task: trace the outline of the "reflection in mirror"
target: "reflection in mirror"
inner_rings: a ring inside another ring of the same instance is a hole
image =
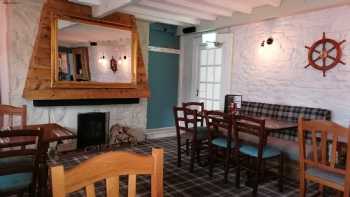
[[[132,63],[131,59],[132,55],[132,33],[131,31],[79,22],[59,19],[57,25],[57,42],[58,52],[57,56],[58,78],[59,81],[85,81],[111,83],[132,83]]]

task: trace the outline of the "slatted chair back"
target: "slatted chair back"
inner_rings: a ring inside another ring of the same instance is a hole
[[[237,132],[233,132],[234,125],[235,123],[233,114],[226,113],[218,111],[208,111],[204,111],[205,116],[206,124],[209,130],[211,131],[215,130],[217,133],[217,135],[219,135],[227,137],[228,141],[228,143],[227,147],[231,147],[232,139],[236,143],[234,144],[238,146],[238,134]],[[213,136],[213,132],[209,132],[209,141],[210,141],[216,136]]]
[[[43,133],[40,129],[34,130],[27,130],[8,130],[0,132],[0,160],[6,162],[1,162],[0,169],[0,176],[6,176],[11,179],[10,175],[19,174],[23,175],[23,173],[33,173],[30,176],[32,180],[32,190],[30,191],[35,191],[36,183],[39,170],[39,162],[41,162],[45,152],[43,147],[42,139]],[[21,149],[17,149],[12,145],[10,146],[8,145],[10,140],[19,141],[18,145],[21,145],[20,141],[22,140],[26,141],[26,145],[28,145]],[[23,188],[15,188],[15,191],[4,189],[4,191],[0,191],[0,194],[5,193],[16,193],[18,189],[25,189]],[[21,158],[29,158],[23,160]],[[30,140],[33,143],[29,143]],[[24,179],[28,177],[23,177]]]
[[[204,113],[204,103],[202,102],[183,102],[182,105],[183,107],[188,109],[195,110],[199,113]],[[197,117],[198,123],[201,125],[199,126],[203,126],[204,124],[204,119],[203,117],[205,116],[199,116]]]
[[[163,149],[152,149],[152,155],[148,156],[145,156],[127,152],[110,152],[102,154],[90,159],[71,169],[65,171],[63,166],[56,166],[51,168],[52,186],[52,191],[53,197],[64,197],[69,193],[83,189],[85,189],[85,193],[87,197],[95,197],[95,188],[94,183],[102,180],[106,180],[106,197],[119,197],[119,176],[124,175],[128,175],[128,197],[136,197],[136,175],[151,175],[151,197],[163,197]]]
[[[175,107],[177,106],[173,107],[173,111],[175,123],[176,133],[179,138],[181,134],[181,131],[185,131],[186,129],[185,125],[185,121],[184,110],[186,108],[180,107]]]
[[[27,110],[25,105],[21,106],[23,107],[18,107],[7,105],[0,105],[0,129],[3,128],[16,126],[20,126],[22,127],[26,125],[27,117],[26,112],[27,114]],[[16,121],[15,121],[17,117],[21,119],[20,122],[19,120],[20,125],[15,125]]]
[[[194,132],[194,140],[196,140],[197,130],[198,124],[198,112],[197,110],[187,109],[189,108],[184,108],[183,110],[184,114],[185,126],[185,130],[189,132]]]
[[[238,133],[237,134],[239,139],[243,139],[245,138],[240,136],[243,135],[249,135],[252,140],[251,142],[253,142],[252,145],[256,146],[256,147],[258,151],[258,159],[262,159],[263,150],[267,142],[268,133],[266,132],[265,127],[265,121],[264,119],[254,118],[249,116],[239,115],[240,116],[236,116],[235,120],[236,120],[235,124],[235,128],[234,131]]]
[[[298,135],[300,152],[299,157],[300,166],[301,178],[305,177],[304,171],[311,167],[312,168],[317,168],[324,171],[341,175],[345,177],[345,182],[346,188],[340,185],[334,184],[327,184],[326,181],[318,180],[329,186],[342,191],[347,190],[349,196],[350,172],[350,146],[347,146],[346,166],[342,166],[338,165],[338,158],[337,147],[340,147],[340,142],[350,142],[350,129],[343,127],[336,123],[330,121],[324,120],[311,120],[307,121],[300,118],[298,122]],[[306,143],[311,143],[309,147],[311,148],[311,155],[306,155]],[[312,138],[309,140],[307,139]]]

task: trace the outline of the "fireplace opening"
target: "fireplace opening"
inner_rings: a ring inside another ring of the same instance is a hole
[[[83,149],[90,146],[96,146],[103,145],[107,143],[108,143],[109,129],[109,113],[97,112],[94,112],[90,113],[79,113],[78,116],[78,121],[77,142],[77,146],[79,149]]]

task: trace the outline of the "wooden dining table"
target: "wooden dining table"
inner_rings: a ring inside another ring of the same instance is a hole
[[[282,130],[291,129],[296,129],[298,126],[297,122],[295,122],[283,120],[274,119],[269,117],[260,116],[256,116],[244,115],[246,116],[258,119],[262,119],[265,120],[265,129],[270,132],[278,132]],[[199,116],[203,118],[205,117],[203,113],[198,113],[198,117]]]
[[[44,124],[39,124],[27,125],[23,127],[12,127],[9,129],[40,129],[43,131],[42,142],[43,149],[44,154],[42,158],[40,170],[39,183],[39,196],[47,196],[48,194],[47,186],[48,180],[48,165],[47,165],[49,145],[52,142],[60,142],[64,140],[71,139],[75,139],[76,135],[68,129],[58,124],[54,123],[48,123]],[[26,137],[11,137],[4,139],[0,139],[0,148],[11,147],[19,147],[34,144],[36,139],[32,137]]]
[[[43,132],[43,137],[42,141],[45,143],[58,142],[63,140],[72,139],[76,138],[76,135],[71,131],[70,130],[55,123],[47,123],[45,124],[39,124],[27,125],[23,127],[20,126],[16,127],[11,127],[11,129],[41,129]],[[12,147],[23,146],[28,145],[33,143],[35,139],[32,137],[10,137],[12,138],[2,139],[0,141],[0,148],[7,147]]]

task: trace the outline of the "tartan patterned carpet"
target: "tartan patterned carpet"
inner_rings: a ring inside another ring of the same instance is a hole
[[[161,147],[165,149],[164,168],[164,196],[169,197],[193,197],[197,196],[206,197],[222,197],[245,196],[251,196],[252,189],[244,185],[244,172],[242,174],[241,189],[235,189],[235,183],[234,170],[231,171],[229,177],[229,183],[224,184],[223,179],[223,166],[221,163],[214,168],[213,178],[210,178],[208,174],[208,167],[202,167],[195,165],[194,173],[189,173],[189,157],[184,155],[182,161],[182,167],[177,167],[176,141],[174,137],[154,140],[150,140],[147,142],[133,147],[123,148],[113,148],[113,150],[120,150],[133,151],[139,153],[150,154],[152,147]],[[259,189],[258,192],[259,196],[278,196],[291,197],[298,196],[298,182],[289,179],[285,181],[283,193],[279,193],[278,190],[277,181],[270,181],[259,185]],[[51,160],[49,165],[63,164],[66,169],[73,167],[81,162],[101,153],[94,151],[88,151],[86,152],[76,152],[63,155],[57,160]],[[150,176],[138,176],[137,181],[137,195],[141,197],[150,196]],[[127,196],[127,177],[121,177],[120,192],[121,196]],[[102,181],[95,184],[97,196],[105,196],[105,189],[104,182]],[[314,195],[316,190],[316,185],[310,185],[308,195]],[[79,191],[71,194],[72,197],[76,197],[85,196],[83,191]]]

